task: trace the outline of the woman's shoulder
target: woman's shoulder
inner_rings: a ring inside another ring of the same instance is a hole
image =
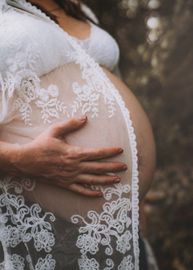
[[[39,17],[22,10],[9,7],[8,8],[1,10],[0,19],[0,73],[4,73],[13,70],[13,63],[15,68],[20,66],[33,68],[39,77],[40,76],[49,72],[55,68],[69,61],[69,58],[66,52],[69,51],[69,43],[65,38],[63,32],[58,29],[55,24],[48,20],[44,20]],[[51,54],[54,57],[50,57],[50,52]]]

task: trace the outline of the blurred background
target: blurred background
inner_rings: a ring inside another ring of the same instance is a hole
[[[193,157],[193,0],[87,0],[86,2],[96,13],[103,27],[113,35],[118,41],[121,51],[120,67],[123,79],[138,98],[149,116],[154,132],[157,148],[157,168],[153,185],[146,198],[144,204],[142,216],[142,229],[152,246],[161,270],[193,270]]]

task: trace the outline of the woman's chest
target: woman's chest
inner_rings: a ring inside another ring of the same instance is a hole
[[[79,20],[65,14],[63,10],[59,10],[53,13],[53,15],[55,15],[59,24],[60,27],[70,35],[78,39],[83,40],[84,40],[90,37],[91,31],[91,27],[90,23],[85,21]]]
[[[66,16],[62,10],[57,14],[60,14],[58,18],[58,22],[61,28],[76,40],[79,44],[96,62],[110,70],[113,70],[118,63],[120,54],[118,43],[116,41],[110,34],[98,26],[90,21],[84,21],[78,20],[70,16]]]

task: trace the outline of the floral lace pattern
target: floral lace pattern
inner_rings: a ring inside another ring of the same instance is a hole
[[[132,262],[132,257],[129,255],[123,259],[121,263],[118,267],[118,270],[126,270],[124,269],[133,270],[134,268],[134,266]]]
[[[32,111],[32,102],[40,109],[41,116],[44,123],[52,123],[51,118],[59,118],[59,112],[66,113],[66,107],[63,102],[59,100],[59,88],[55,85],[50,85],[47,89],[41,88],[40,80],[36,74],[34,70],[34,63],[38,57],[38,53],[34,57],[33,52],[31,45],[24,52],[20,52],[16,54],[14,59],[7,59],[7,64],[8,68],[7,75],[3,80],[1,75],[0,80],[1,87],[5,93],[9,98],[14,96],[14,100],[13,107],[16,113],[18,110],[22,119],[26,125],[32,125],[31,119]]]
[[[23,196],[21,195],[24,190],[33,191],[35,183],[31,180],[27,179],[20,180],[13,179],[9,177],[9,178],[0,179],[0,241],[4,255],[4,262],[0,263],[0,269],[6,269],[13,270],[24,269],[24,258],[17,254],[10,255],[10,249],[14,251],[21,243],[28,251],[28,243],[33,242],[37,252],[43,251],[47,253],[51,252],[52,248],[55,243],[55,240],[50,222],[54,222],[55,218],[53,214],[48,212],[44,213],[38,204],[33,204],[32,206],[28,206]],[[39,259],[35,267],[36,270],[47,269],[54,269],[55,262],[49,254],[45,256],[48,259],[39,258]],[[46,268],[42,268],[42,266],[48,264],[49,260],[51,262],[53,267]],[[27,260],[33,262],[29,254]]]
[[[99,108],[98,110],[99,104],[99,100],[101,96],[101,89],[97,89],[95,86],[95,90],[93,90],[93,86],[91,86],[88,84],[81,86],[77,84],[76,82],[72,85],[73,91],[77,96],[71,105],[72,111],[71,115],[74,115],[80,108],[83,115],[89,112],[91,113],[91,118],[97,117],[99,113]],[[111,97],[112,96],[108,97],[102,96],[104,97],[104,101],[107,106],[108,112],[108,116],[111,117],[113,116],[115,111],[116,111],[115,104],[115,100]]]
[[[72,85],[72,89],[75,96],[74,100],[71,105],[63,103],[65,102],[59,99],[59,94],[60,90],[57,86],[52,84],[46,89],[42,88],[40,79],[37,76],[34,70],[34,63],[38,57],[38,54],[32,57],[33,51],[30,45],[25,52],[16,54],[14,59],[7,59],[7,63],[8,69],[7,76],[4,80],[0,76],[0,83],[4,91],[8,98],[16,95],[13,105],[14,110],[20,114],[22,119],[26,125],[32,125],[31,117],[33,112],[32,107],[34,103],[40,110],[41,116],[44,124],[49,124],[53,122],[53,119],[58,119],[61,113],[69,118],[75,115],[79,110],[83,115],[90,112],[92,118],[97,117],[99,113],[99,98],[102,96],[107,107],[109,117],[113,116],[116,110],[115,105],[115,98],[107,92],[105,88],[101,89],[100,83],[93,76],[92,80],[88,80],[89,65],[85,71],[85,75],[83,79],[87,79],[87,83],[81,87],[76,81]]]
[[[90,210],[85,218],[80,215],[73,215],[71,219],[72,223],[78,224],[79,234],[77,238],[76,245],[80,252],[80,257],[78,261],[79,269],[84,270],[110,270],[118,267],[118,270],[139,270],[138,231],[138,179],[136,143],[134,131],[129,113],[118,91],[106,76],[98,64],[85,53],[74,39],[64,32],[64,36],[74,48],[72,59],[80,67],[82,78],[86,84],[81,85],[75,81],[72,85],[72,90],[75,96],[72,104],[68,105],[62,100],[59,99],[60,90],[57,85],[52,84],[46,89],[42,88],[40,80],[35,71],[34,64],[38,57],[39,53],[38,49],[34,50],[38,53],[33,55],[32,44],[24,50],[16,53],[14,59],[8,58],[7,61],[8,70],[5,77],[0,76],[0,83],[2,94],[10,99],[14,97],[14,110],[19,113],[21,118],[26,125],[32,125],[32,104],[35,104],[39,110],[43,123],[48,124],[52,123],[54,119],[59,118],[61,113],[69,117],[79,111],[83,114],[90,112],[93,118],[99,115],[98,105],[101,97],[106,105],[109,117],[113,117],[116,112],[117,103],[120,108],[126,123],[131,148],[132,160],[132,176],[131,185],[116,185],[110,188],[102,189],[105,202],[100,213]],[[51,254],[55,242],[55,238],[52,229],[51,222],[55,222],[55,216],[51,213],[43,213],[39,205],[35,204],[28,206],[21,194],[24,190],[29,191],[33,189],[33,181],[25,180],[20,183],[9,178],[0,180],[0,214],[0,240],[5,254],[4,258],[4,262],[0,263],[0,269],[12,270],[19,269],[23,270],[26,260],[32,269],[39,270],[45,269],[48,270],[54,270],[57,264]],[[37,253],[41,251],[45,254],[44,257],[40,257],[34,264],[30,254],[24,258],[16,254],[9,255],[10,249],[14,251],[17,246],[21,244],[27,249],[28,243],[32,243]],[[23,5],[42,16],[42,13],[28,3],[22,0]],[[101,262],[96,256],[104,251],[105,265],[101,269]],[[121,260],[119,263],[115,262],[112,255],[115,253]]]
[[[19,270],[24,270],[25,265],[24,264],[24,258],[23,258],[20,256],[16,254],[14,254],[10,256],[9,269],[12,270],[16,270],[21,269]],[[6,267],[5,263],[0,263],[0,270],[5,270],[6,268]]]
[[[103,206],[103,210],[100,214],[95,211],[89,211],[86,220],[80,215],[74,215],[71,219],[73,223],[85,224],[79,228],[79,234],[76,245],[80,248],[80,251],[82,255],[79,261],[80,269],[85,269],[85,263],[89,265],[88,269],[94,268],[95,269],[100,269],[99,263],[93,258],[89,260],[89,256],[96,255],[102,245],[105,249],[106,261],[106,269],[113,269],[109,265],[109,259],[113,268],[114,263],[112,259],[107,257],[112,255],[115,251],[112,247],[113,238],[115,240],[117,253],[125,254],[129,251],[131,247],[130,243],[132,236],[130,231],[131,221],[130,215],[131,209],[131,202],[129,196],[131,190],[129,185],[124,185],[120,184],[113,188],[107,188],[103,190],[103,194],[106,201]],[[113,195],[117,196],[117,200],[112,200]],[[132,267],[134,267],[133,263],[131,262]],[[128,196],[128,198],[124,196],[124,194]]]

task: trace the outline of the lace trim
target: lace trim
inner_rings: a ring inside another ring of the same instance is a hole
[[[135,260],[135,270],[139,270],[139,243],[138,245],[139,237],[139,190],[138,165],[137,146],[136,137],[129,110],[127,108],[119,92],[111,82],[102,70],[99,65],[82,50],[80,46],[75,43],[73,38],[72,38],[66,33],[64,34],[68,35],[79,56],[80,56],[79,61],[81,67],[81,61],[85,61],[91,67],[90,72],[92,75],[92,79],[95,80],[96,74],[100,74],[100,80],[103,85],[103,89],[112,93],[112,94],[116,99],[124,116],[125,122],[127,126],[129,139],[130,143],[132,159],[132,216],[132,223],[133,237],[133,241]]]

